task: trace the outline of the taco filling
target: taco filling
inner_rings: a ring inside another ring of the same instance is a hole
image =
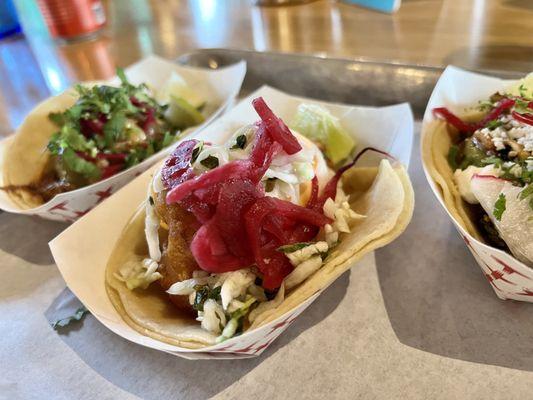
[[[458,192],[465,203],[478,230],[489,244],[510,251],[516,257],[530,266],[533,262],[533,242],[530,235],[533,222],[533,90],[527,88],[524,82],[509,93],[496,93],[481,103],[469,117],[461,118],[445,108],[435,108],[433,114],[447,122],[451,145],[448,152],[448,163],[453,172],[453,180]]]
[[[145,207],[145,232],[149,256],[123,265],[115,276],[131,290],[143,290],[155,281],[170,296],[170,300],[181,310],[193,314],[204,330],[218,336],[218,341],[223,341],[245,330],[261,312],[277,307],[284,300],[285,292],[292,289],[322,267],[330,252],[350,230],[354,222],[366,218],[351,209],[348,196],[344,195],[341,176],[351,165],[334,172],[328,165],[321,152],[313,142],[288,128],[269,108],[261,97],[252,102],[261,120],[255,124],[240,128],[225,144],[218,146],[196,140],[183,141],[173,152],[153,179]]]
[[[121,69],[116,72],[120,80],[119,87],[105,85],[83,86],[78,84],[75,88],[75,101],[70,107],[49,113],[48,118],[55,126],[57,130],[51,135],[44,151],[48,157],[44,169],[37,180],[25,185],[9,185],[2,189],[15,192],[26,191],[46,202],[58,194],[83,187],[112,176],[141,162],[174,142],[182,130],[201,123],[205,119],[201,111],[206,103],[188,87],[183,79],[176,74],[172,75],[159,93],[152,91],[145,84],[134,85],[129,82]]]

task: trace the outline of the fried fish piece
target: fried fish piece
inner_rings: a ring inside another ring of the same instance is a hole
[[[185,210],[176,203],[169,205],[165,203],[166,191],[162,191],[153,196],[156,211],[162,222],[168,227],[168,231],[164,232],[160,237],[163,249],[158,271],[163,276],[158,282],[165,291],[175,283],[192,278],[194,271],[200,269],[190,250],[190,245],[193,237],[200,225],[193,214]],[[191,313],[191,315],[194,311],[189,303],[188,296],[180,295],[169,295],[171,301],[180,309]]]

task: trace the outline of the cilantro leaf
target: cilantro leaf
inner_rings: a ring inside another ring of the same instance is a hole
[[[529,183],[519,194],[519,199],[523,201],[529,197],[529,199],[528,204],[531,210],[533,210],[533,183]]]
[[[497,167],[501,167],[502,163],[502,161],[499,157],[493,156],[489,157],[488,157],[481,160],[482,165],[494,165]]]
[[[208,285],[197,285],[194,287],[195,293],[195,298],[192,306],[195,310],[199,311],[203,311],[204,304],[207,299],[213,299],[218,302],[221,298],[220,291],[221,293],[221,286],[216,287],[211,289]]]
[[[81,321],[84,316],[89,313],[88,309],[83,306],[79,308],[76,311],[72,316],[61,319],[51,324],[51,325],[54,330],[58,330],[58,328],[61,328],[66,326],[76,321]]]
[[[60,127],[65,123],[65,119],[63,113],[55,112],[51,112],[48,116],[49,120],[59,127]]]
[[[522,200],[526,199],[528,197],[533,195],[533,184],[530,184],[524,188],[520,193],[519,195],[519,199]]]
[[[118,112],[112,116],[110,120],[105,123],[103,130],[106,144],[110,149],[114,143],[120,139],[123,132],[126,121],[126,117],[123,112]]]
[[[208,157],[200,161],[200,164],[209,169],[213,169],[219,166],[219,160],[217,157],[210,155]]]
[[[295,243],[287,245],[284,245],[277,248],[277,251],[280,251],[284,253],[291,253],[304,248],[314,243],[310,242],[301,242],[299,243]]]
[[[123,69],[121,68],[117,68],[116,71],[116,73],[121,82],[122,85],[127,86],[131,86],[131,85],[127,78]]]
[[[166,131],[163,138],[161,145],[161,148],[164,148],[168,146],[173,143],[176,137],[175,135],[171,134],[171,132],[170,131]]]
[[[501,220],[502,216],[506,209],[506,198],[504,194],[502,193],[501,192],[497,200],[494,205],[493,216],[499,221]]]
[[[235,145],[232,146],[231,149],[244,149],[246,145],[247,141],[246,135],[242,134],[244,135],[240,135],[236,138],[236,142]]]
[[[191,157],[191,164],[192,164],[196,161],[198,156],[202,150],[203,148],[203,141],[199,141],[194,148]]]
[[[100,176],[100,170],[95,164],[88,161],[78,156],[75,151],[70,148],[65,148],[61,156],[64,165],[67,170],[77,173],[89,179],[94,180],[98,179]]]
[[[488,129],[493,130],[500,126],[504,125],[504,122],[496,119],[497,120],[492,120],[487,123],[486,126]]]

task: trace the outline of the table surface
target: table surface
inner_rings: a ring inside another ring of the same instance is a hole
[[[59,335],[49,327],[47,319],[51,305],[65,286],[45,244],[65,227],[61,224],[0,212],[0,349],[3,371],[0,377],[0,398],[66,398],[90,399],[95,398],[282,398],[400,398],[529,398],[533,371],[533,308],[528,304],[498,300],[425,182],[416,150],[410,171],[415,186],[417,206],[412,224],[398,241],[369,256],[327,290],[260,358],[235,362],[191,362],[132,344],[109,332],[92,317]],[[322,54],[435,65],[455,64],[475,69],[533,70],[533,37],[530,33],[533,4],[530,0],[405,0],[398,13],[391,16],[336,2],[318,1],[306,5],[277,8],[258,8],[245,1],[131,1],[117,0],[105,4],[110,22],[102,36],[92,41],[60,46],[36,36],[28,40],[18,37],[0,41],[0,137],[12,132],[31,108],[40,100],[78,80],[106,78],[113,75],[115,66],[126,66],[152,52],[170,58],[199,47],[226,47]],[[422,235],[426,246],[418,246]]]
[[[112,77],[116,66],[126,66],[153,52],[171,59],[195,48],[226,47],[267,51],[292,52],[442,66],[452,64],[469,68],[533,71],[533,36],[530,29],[533,16],[533,0],[403,0],[401,8],[392,16],[341,2],[321,0],[302,5],[277,7],[259,7],[252,5],[252,0],[135,0],[104,1],[110,23],[96,40],[67,45],[56,45],[45,38],[34,17],[27,25],[29,41],[22,36],[0,41],[0,137],[10,134],[20,123],[27,112],[40,100],[52,93],[57,93],[75,81]]]

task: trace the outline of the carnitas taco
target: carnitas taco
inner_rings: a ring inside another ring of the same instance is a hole
[[[501,93],[496,93],[478,104],[467,109],[464,114],[457,115],[445,107],[434,108],[433,113],[438,118],[429,125],[424,136],[423,153],[430,174],[440,188],[447,208],[461,225],[476,238],[490,245],[509,252],[526,265],[533,267],[533,239],[532,234],[533,224],[533,74]]]
[[[129,82],[123,71],[119,69],[117,73],[121,85],[115,86],[107,84],[81,84],[59,95],[46,100],[35,108],[26,118],[5,151],[2,169],[2,190],[8,193],[11,200],[22,209],[33,208],[47,202],[58,194],[81,188],[110,177],[138,164],[176,141],[181,131],[203,122],[206,102],[187,85],[183,78],[174,72],[158,92],[144,84],[134,85]]]
[[[367,252],[390,242],[404,230],[412,215],[414,200],[411,184],[403,166],[383,159],[378,167],[356,168],[353,161],[335,169],[332,162],[312,140],[286,126],[269,108],[261,97],[252,102],[260,118],[259,122],[239,128],[226,143],[220,145],[194,140],[182,141],[154,175],[148,190],[147,200],[129,222],[118,241],[107,265],[106,286],[110,299],[119,313],[130,326],[143,334],[162,341],[187,348],[205,347],[266,324],[295,307],[328,285]],[[337,120],[325,108],[300,107],[295,123],[321,139],[319,145],[337,160],[352,153],[355,141],[348,138]],[[327,141],[333,128],[333,136],[341,140]],[[341,142],[343,149],[330,149]]]

